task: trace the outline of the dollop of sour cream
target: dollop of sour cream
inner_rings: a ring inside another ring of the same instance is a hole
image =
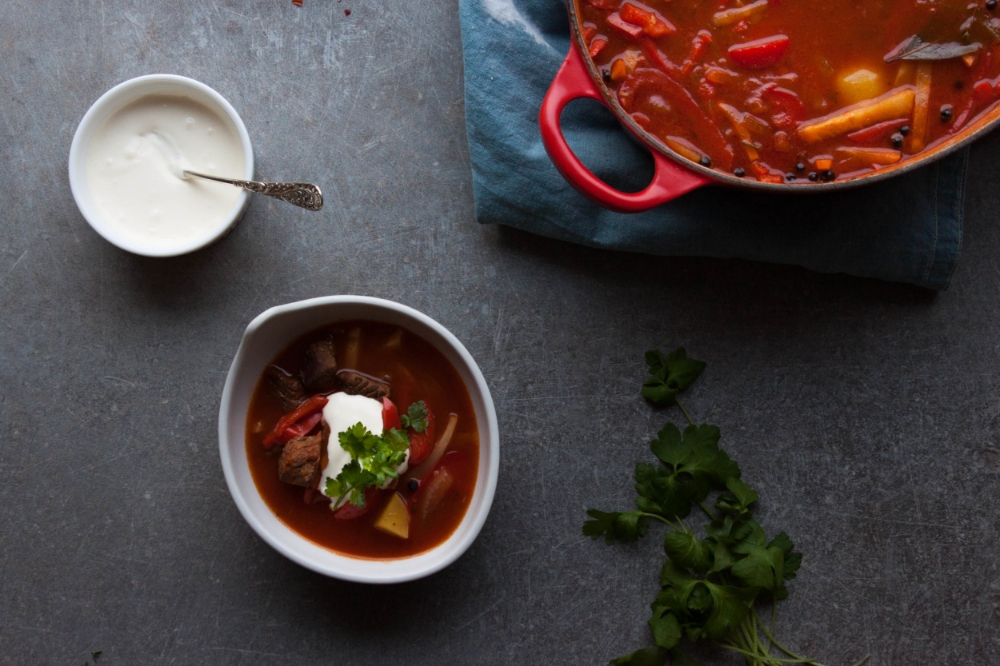
[[[338,435],[360,422],[370,432],[379,435],[383,432],[383,405],[380,401],[360,395],[351,395],[341,392],[330,395],[322,413],[323,422],[329,427],[330,435],[327,450],[328,462],[322,473],[319,486],[320,491],[326,496],[326,484],[328,479],[335,479],[351,460],[351,455],[340,446]],[[333,501],[331,510],[343,505],[346,498],[330,496]],[[399,474],[405,473],[408,467],[409,451],[407,451],[406,460],[396,469]]]
[[[231,214],[240,196],[240,189],[231,185],[184,177],[183,169],[238,179],[244,176],[245,157],[241,141],[232,123],[212,109],[191,98],[175,95],[148,95],[131,102],[107,117],[91,137],[85,154],[84,173],[93,202],[107,222],[122,236],[138,244],[166,247],[189,244],[215,232]]]

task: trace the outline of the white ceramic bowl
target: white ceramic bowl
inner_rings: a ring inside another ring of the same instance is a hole
[[[272,547],[292,560],[319,573],[345,580],[370,583],[391,583],[408,581],[429,575],[449,565],[462,555],[476,538],[488,515],[497,485],[499,461],[499,438],[496,414],[489,390],[475,361],[457,338],[436,321],[409,307],[382,299],[357,296],[331,296],[296,302],[271,308],[254,319],[247,327],[225,382],[219,419],[219,439],[222,465],[230,492],[245,520]],[[258,493],[248,466],[245,442],[245,422],[253,389],[264,369],[279,352],[300,335],[325,325],[349,319],[365,319],[397,325],[420,336],[438,349],[454,366],[468,389],[478,422],[480,453],[477,483],[468,509],[461,523],[450,537],[436,548],[413,557],[389,560],[364,560],[342,555],[311,542],[290,529],[275,516]]]
[[[102,237],[120,248],[139,255],[161,257],[182,255],[202,248],[224,236],[241,218],[249,202],[250,193],[243,190],[229,214],[214,227],[206,229],[203,234],[183,242],[170,245],[144,244],[132,238],[123,236],[114,226],[108,224],[91,198],[85,175],[85,159],[88,146],[95,131],[107,117],[128,104],[142,97],[153,94],[185,96],[207,106],[229,122],[239,137],[243,147],[245,168],[242,179],[253,180],[254,161],[251,143],[244,123],[233,107],[222,95],[203,83],[183,76],[163,74],[154,74],[131,79],[117,85],[101,96],[84,115],[74,135],[69,156],[69,180],[74,199],[85,219]]]

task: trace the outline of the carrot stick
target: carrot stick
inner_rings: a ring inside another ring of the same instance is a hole
[[[914,106],[912,131],[910,137],[910,152],[915,153],[921,151],[924,147],[924,139],[926,131],[929,104],[931,80],[931,61],[922,61],[917,64],[915,84],[916,90]]]
[[[902,61],[899,66],[895,79],[894,86],[898,87],[904,85],[912,84],[914,76],[914,61]]]
[[[882,165],[888,165],[897,163],[901,158],[901,152],[888,148],[858,147],[852,147],[846,146],[837,148],[837,153],[844,157],[856,159],[867,164]]]
[[[740,139],[749,159],[753,161],[759,160],[759,154],[753,145],[751,136],[744,123],[745,116],[732,106],[724,103],[719,103],[719,108],[729,120]]]
[[[666,136],[663,141],[673,150],[684,157],[694,162],[700,162],[704,154],[688,141],[680,137]]]
[[[852,105],[823,117],[801,124],[798,129],[799,138],[808,143],[815,143],[844,133],[863,128],[880,121],[909,116],[913,108],[915,94],[914,87],[906,86],[889,92],[879,97]]]

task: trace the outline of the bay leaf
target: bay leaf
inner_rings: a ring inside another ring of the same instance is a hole
[[[900,48],[885,57],[885,62],[889,63],[901,60],[919,60],[930,61],[955,59],[978,51],[983,48],[981,43],[962,44],[957,42],[926,42],[916,34],[912,39]]]

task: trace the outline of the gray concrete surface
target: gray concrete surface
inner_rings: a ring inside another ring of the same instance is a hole
[[[646,348],[681,345],[710,364],[686,402],[698,419],[720,424],[725,445],[763,495],[760,517],[769,530],[787,528],[806,558],[778,620],[786,642],[832,666],[849,665],[870,651],[872,665],[1000,663],[997,490],[1000,485],[1000,263],[998,134],[973,148],[964,254],[950,291],[936,296],[915,288],[744,262],[656,259],[593,251],[475,224],[463,124],[460,40],[456,0],[307,0],[300,10],[287,1],[6,0],[0,8],[0,664],[82,664],[98,649],[104,664],[596,664],[650,642],[645,623],[661,556],[657,537],[633,547],[608,547],[580,536],[585,508],[628,506],[632,463],[648,456],[646,441],[673,413],[653,413],[637,396]],[[479,361],[496,399],[503,439],[500,485],[490,519],[472,549],[451,568],[419,583],[377,588],[326,580],[272,552],[243,522],[226,490],[217,453],[216,414],[224,377],[245,324],[269,305],[337,292],[392,298],[421,309],[451,328]],[[315,179],[329,195],[321,217],[257,199],[236,231],[212,248],[180,259],[149,260],[122,253],[99,238],[78,214],[68,189],[65,163],[74,128],[89,104],[114,83],[157,70],[190,75],[220,90],[242,114],[255,142],[260,176]],[[707,663],[736,664],[726,655],[708,654]]]

